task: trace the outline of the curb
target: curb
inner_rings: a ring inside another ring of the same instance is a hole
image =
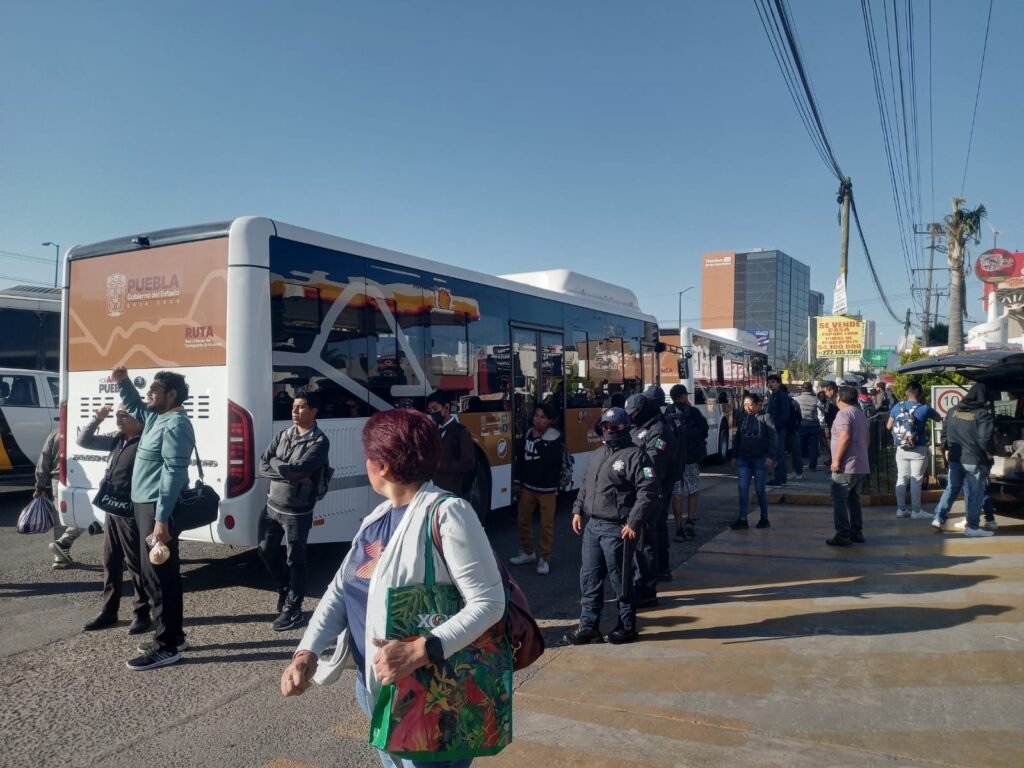
[[[769,492],[768,499],[770,504],[785,504],[815,506],[827,506],[832,504],[831,494],[804,492],[796,492],[774,493]],[[861,506],[896,506],[895,494],[865,494],[861,496]],[[943,491],[939,490],[922,491],[921,497],[922,501],[931,503],[936,502],[941,498]]]

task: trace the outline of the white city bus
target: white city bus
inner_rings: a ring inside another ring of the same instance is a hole
[[[704,414],[708,421],[707,455],[725,460],[733,443],[737,425],[735,420],[744,390],[764,395],[768,370],[768,354],[760,348],[755,337],[739,329],[717,329],[709,331],[683,326],[680,333],[678,329],[665,329],[662,339],[667,347],[660,355],[660,372],[662,385],[667,395],[673,385],[683,382],[690,394],[690,402]]]
[[[510,504],[514,449],[530,423],[535,401],[553,404],[580,478],[586,457],[598,441],[593,431],[603,399],[617,392],[627,395],[657,381],[657,326],[628,290],[564,270],[493,277],[256,217],[158,232],[72,248],[66,260],[61,366],[65,455],[60,506],[65,519],[80,526],[103,516],[90,503],[103,474],[104,456],[77,448],[73,439],[98,407],[118,398],[109,371],[125,364],[136,387],[144,393],[159,369],[182,371],[192,392],[184,407],[193,421],[206,480],[223,496],[218,522],[187,534],[185,538],[254,546],[268,482],[255,477],[259,457],[275,432],[290,424],[290,397],[302,387],[317,389],[323,401],[318,423],[331,440],[330,463],[336,469],[329,493],[315,509],[312,542],[351,540],[361,519],[379,500],[368,484],[360,439],[362,426],[373,412],[394,407],[422,407],[429,392],[444,392],[475,441],[478,469],[465,491],[480,513]]]

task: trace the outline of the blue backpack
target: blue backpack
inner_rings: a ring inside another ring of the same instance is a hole
[[[917,403],[909,410],[906,403],[902,403],[894,421],[892,432],[896,447],[911,448],[917,447],[917,425],[914,415],[921,404]]]

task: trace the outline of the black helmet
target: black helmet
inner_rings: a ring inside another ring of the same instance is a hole
[[[642,411],[646,404],[646,399],[644,395],[638,394],[633,394],[625,401],[625,412],[631,417],[636,415]]]
[[[656,385],[651,385],[644,390],[643,393],[644,398],[650,402],[660,407],[660,406],[665,405],[665,394],[663,389]]]
[[[630,425],[630,417],[624,409],[617,407],[612,407],[607,409],[603,412],[597,426],[606,424],[614,428],[620,428]]]

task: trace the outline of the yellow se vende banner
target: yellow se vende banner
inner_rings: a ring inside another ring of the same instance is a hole
[[[840,316],[825,316],[817,318],[817,356],[822,358],[839,357],[862,357],[864,346],[864,322]]]

